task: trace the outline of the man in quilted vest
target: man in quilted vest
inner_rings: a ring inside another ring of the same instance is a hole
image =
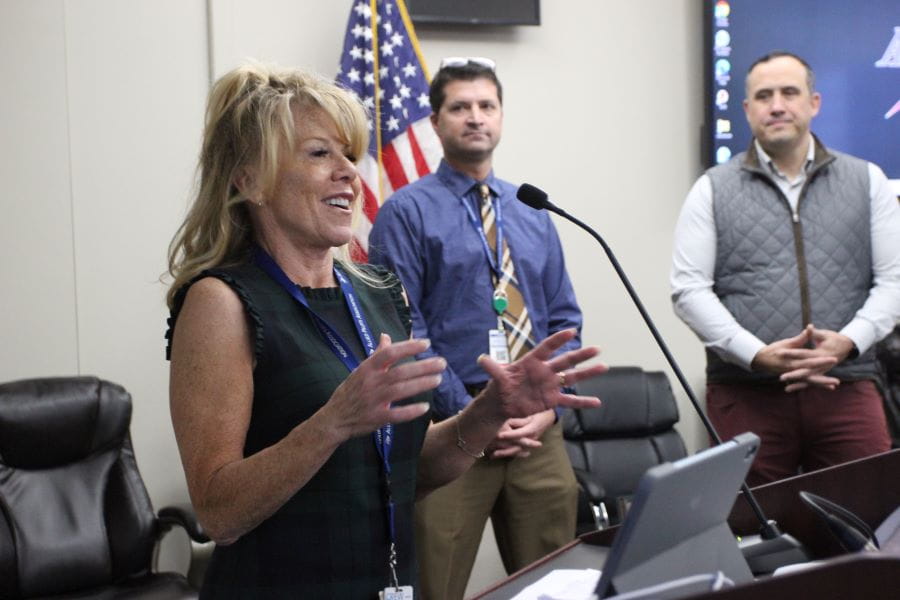
[[[744,110],[754,138],[747,151],[705,172],[690,190],[676,227],[671,285],[675,311],[705,344],[707,356],[707,410],[723,439],[750,430],[761,436],[762,446],[747,481],[756,485],[888,450],[890,445],[881,396],[874,383],[877,373],[873,345],[892,330],[900,314],[900,207],[885,175],[877,165],[825,147],[810,131],[810,123],[820,109],[821,98],[814,86],[814,72],[802,58],[786,52],[773,52],[757,60],[748,70]]]

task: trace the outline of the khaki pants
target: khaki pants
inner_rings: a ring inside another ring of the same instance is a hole
[[[543,445],[525,458],[501,459],[481,459],[459,479],[435,491],[416,504],[416,539],[420,586],[416,598],[424,600],[462,600],[476,556],[487,518],[491,518],[499,551],[507,573],[513,573],[572,540],[575,533],[577,486],[563,443],[560,423],[546,430],[541,440]]]

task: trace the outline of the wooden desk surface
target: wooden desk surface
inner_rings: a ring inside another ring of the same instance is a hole
[[[762,579],[732,589],[694,597],[690,600],[748,600],[762,598],[769,600],[791,600],[814,597],[818,600],[846,600],[858,598],[869,600],[900,600],[900,556],[871,553],[839,556],[842,550],[812,511],[799,499],[798,492],[804,490],[820,495],[852,511],[874,529],[900,505],[900,449],[754,488],[753,493],[768,519],[775,520],[783,531],[802,541],[814,557],[830,559],[828,564],[812,570],[774,578]],[[470,600],[507,600],[554,569],[596,568],[601,563],[618,530],[613,528],[587,534],[474,596]],[[747,502],[739,495],[728,522],[737,535],[755,534],[759,529],[759,521]]]

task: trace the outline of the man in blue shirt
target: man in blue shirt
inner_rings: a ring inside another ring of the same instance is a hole
[[[445,59],[431,84],[432,123],[443,146],[444,158],[437,171],[395,192],[382,207],[369,237],[370,262],[386,265],[398,274],[407,291],[412,312],[414,337],[431,339],[431,352],[445,357],[449,366],[434,396],[433,418],[438,421],[456,414],[481,390],[487,378],[475,361],[481,353],[512,360],[552,333],[574,327],[580,330],[582,319],[565,266],[559,238],[547,213],[533,210],[515,199],[516,186],[493,176],[492,155],[502,130],[502,87],[488,58]],[[463,596],[487,518],[490,516],[505,569],[511,574],[574,538],[577,487],[553,410],[524,419],[510,419],[469,473],[417,503],[416,528],[422,597],[432,600],[454,600]],[[460,451],[478,455],[481,451],[460,445]],[[581,345],[576,338],[565,351]]]

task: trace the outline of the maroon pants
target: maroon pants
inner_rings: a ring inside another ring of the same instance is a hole
[[[777,386],[707,384],[707,409],[709,417],[724,440],[750,430],[761,438],[761,447],[747,479],[748,486],[757,485],[886,451],[891,448],[883,406],[883,399],[873,382],[869,381],[842,382],[834,391],[813,387],[790,393]]]

